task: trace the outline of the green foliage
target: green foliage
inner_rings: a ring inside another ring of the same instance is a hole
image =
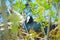
[[[13,15],[9,16],[9,20],[12,22],[16,23],[19,22],[20,19],[19,18],[17,15],[11,14]]]
[[[50,16],[53,17],[55,16],[55,12],[52,10],[50,10]]]
[[[18,30],[19,25],[19,21],[20,21],[19,17],[13,14],[9,17],[9,19],[12,23],[12,24],[11,28],[12,26],[11,33],[13,33],[15,35],[19,34],[18,33],[19,28]]]
[[[54,21],[58,21],[58,20],[57,16],[54,20]]]
[[[34,16],[35,15],[37,14],[36,7],[36,3],[34,2],[35,3],[29,2],[30,7],[31,5],[31,10]]]
[[[13,7],[16,11],[21,12],[25,9],[26,6],[25,6],[24,2],[20,1],[16,1],[16,2],[13,6]]]
[[[54,0],[54,2],[59,2],[60,0]]]
[[[50,5],[46,2],[45,1],[44,6],[46,10],[50,8]]]
[[[15,34],[13,35],[18,35],[18,29],[19,31],[18,26],[20,25],[16,24],[13,24],[12,26],[11,33]]]
[[[29,3],[31,7],[32,13],[34,15],[39,15],[38,19],[40,23],[41,22],[45,19],[44,18],[43,15],[45,10],[44,6],[41,6],[36,3],[40,2],[38,1],[33,3],[31,2]],[[36,8],[36,6],[37,6],[37,7]]]

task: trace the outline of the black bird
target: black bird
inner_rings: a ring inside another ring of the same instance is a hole
[[[41,32],[41,27],[42,27],[40,23],[34,21],[32,16],[27,16],[25,21],[23,25],[22,24],[22,28],[28,31],[29,32],[32,27],[34,31],[37,32]],[[58,25],[54,24],[51,24],[50,31],[56,27]],[[48,27],[47,25],[44,29],[44,31],[47,35],[47,27]],[[45,23],[44,21],[43,23]]]
[[[32,27],[34,31],[39,32],[40,31],[40,27],[41,27],[40,23],[35,22],[32,17],[33,16],[27,16],[24,24],[23,23],[23,28],[26,29],[27,29],[28,33]]]

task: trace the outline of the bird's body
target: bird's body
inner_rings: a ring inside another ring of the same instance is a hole
[[[29,32],[31,28],[32,30],[32,27],[35,32],[41,32],[41,26],[42,28],[41,24],[33,20],[32,16],[27,16],[27,17],[22,27],[25,29],[27,29],[25,30]],[[49,27],[50,31],[56,27],[56,24],[52,24],[50,28]],[[47,30],[48,26],[47,25],[44,29],[44,31],[47,35],[47,31],[48,29]]]
[[[41,27],[40,23],[38,23],[32,20],[34,19],[30,16],[31,17],[27,16],[29,18],[26,18],[25,23],[24,21],[23,28],[26,29],[29,33],[30,29],[32,29],[37,32],[41,31],[40,30],[40,26]]]

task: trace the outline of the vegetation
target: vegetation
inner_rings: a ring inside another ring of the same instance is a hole
[[[0,35],[0,40],[60,40],[60,0],[0,0],[0,15],[1,15],[3,19],[2,22],[3,20],[2,24],[4,24],[4,25],[0,27],[0,29],[3,28],[4,28],[4,30],[0,30],[0,33],[1,37]],[[36,32],[34,32],[36,31],[32,29],[31,28],[29,32],[25,32],[27,31],[23,29],[22,28],[21,24],[25,21],[24,20],[27,15],[32,15],[34,19],[34,21],[35,21],[41,24],[41,26],[42,26],[40,30],[42,31],[38,33]],[[54,29],[50,31],[51,24],[55,24],[55,23],[59,25]],[[48,26],[47,30],[47,34],[45,34],[44,29],[44,27],[45,29],[47,25]],[[11,22],[11,25],[10,23],[8,24],[6,23]],[[46,22],[44,24],[41,22]],[[23,18],[20,17],[23,16]],[[23,22],[21,22],[22,20]]]

